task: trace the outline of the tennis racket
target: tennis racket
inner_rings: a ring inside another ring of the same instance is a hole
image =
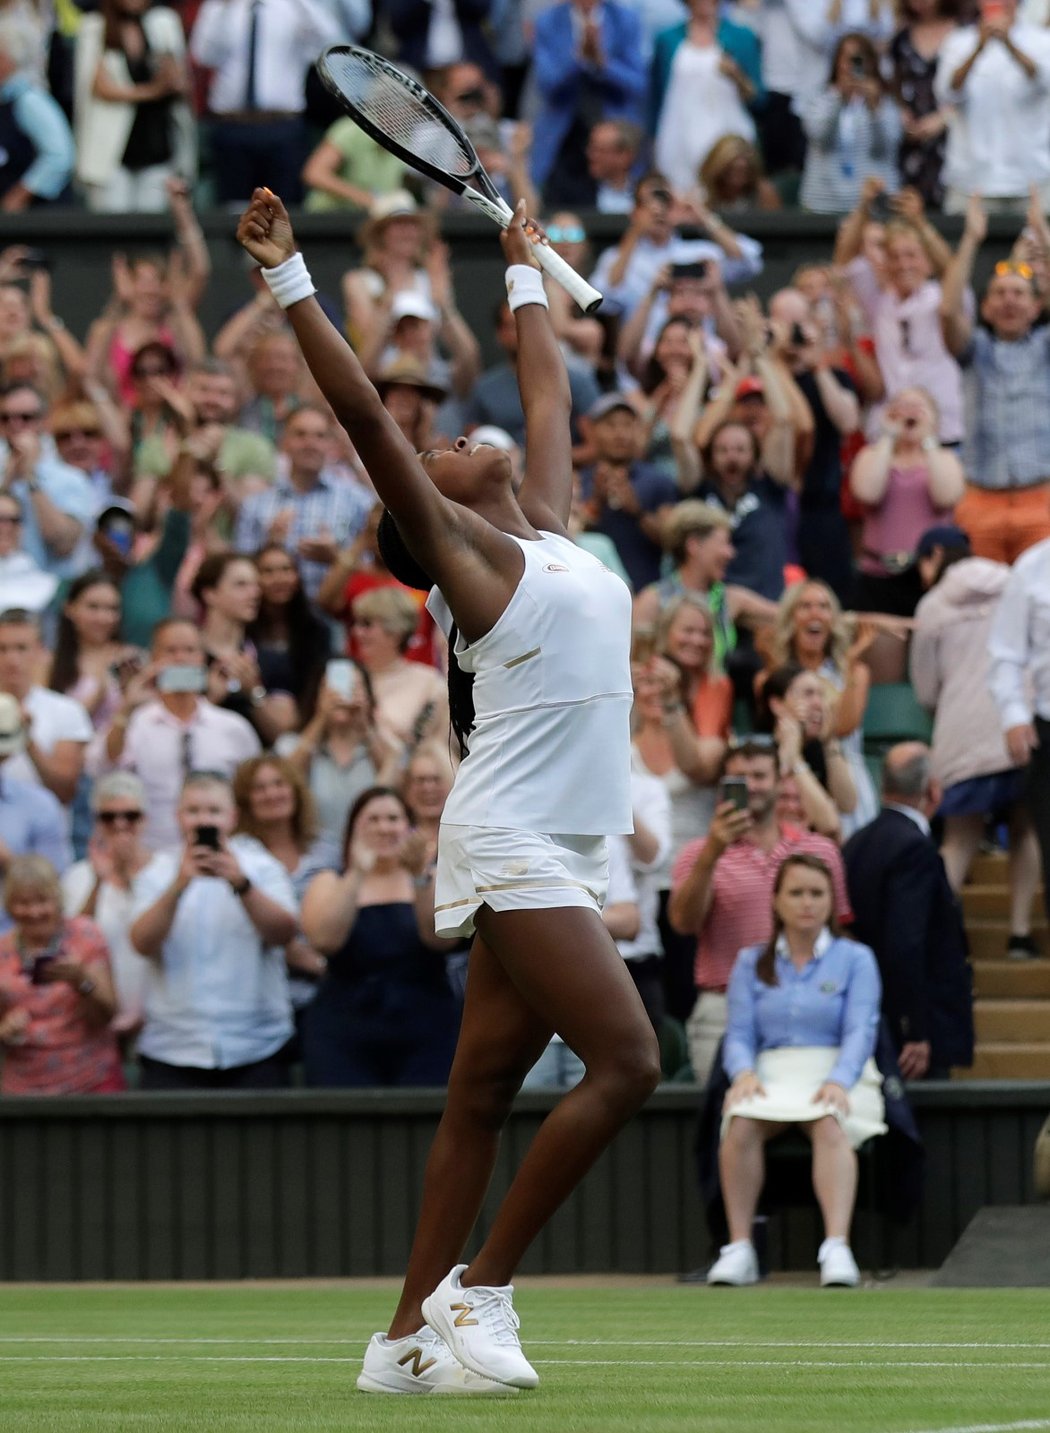
[[[379,55],[357,46],[335,45],[323,51],[316,68],[325,87],[365,133],[413,169],[463,197],[504,230],[515,216],[485,171],[472,144],[455,118],[421,85]],[[561,284],[586,313],[598,309],[604,297],[547,244],[536,244],[534,252],[542,268]]]

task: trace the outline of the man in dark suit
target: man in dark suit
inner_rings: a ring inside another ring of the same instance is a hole
[[[938,806],[941,793],[931,775],[929,749],[914,741],[891,748],[883,770],[882,811],[876,819],[854,834],[843,851],[854,921],[850,934],[875,950],[883,980],[883,1008],[896,1044],[901,1072],[908,1079],[946,1076],[950,1067],[971,1065],[973,1056],[972,979],[961,913],[930,832],[928,817]]]

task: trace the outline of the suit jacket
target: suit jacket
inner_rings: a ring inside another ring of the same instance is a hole
[[[883,979],[883,1009],[898,1049],[906,1042],[930,1041],[932,1067],[936,1069],[973,1064],[972,976],[962,915],[935,845],[907,815],[892,809],[884,809],[877,818],[851,836],[843,851],[854,921],[850,935],[874,949]]]
[[[424,71],[428,32],[433,9],[428,0],[384,0],[383,6],[375,5],[377,13],[381,11],[399,42],[398,60],[420,72]],[[478,65],[490,79],[499,79],[500,70],[482,27],[488,16],[491,0],[453,0],[454,13],[462,31],[464,60]]]
[[[550,174],[575,115],[584,74],[588,73],[601,84],[605,119],[624,118],[643,125],[648,76],[641,22],[635,12],[611,0],[605,0],[600,12],[604,64],[601,71],[586,71],[580,62],[569,3],[556,4],[538,15],[535,23],[534,76],[543,103],[534,123],[532,155],[532,175],[535,185],[542,186]]]

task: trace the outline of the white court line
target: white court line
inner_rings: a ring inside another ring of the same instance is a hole
[[[977,1425],[960,1426],[935,1430],[925,1430],[924,1433],[1014,1433],[1021,1430],[1041,1430],[1050,1429],[1050,1420],[1024,1420],[1015,1422]]]
[[[691,1349],[811,1349],[817,1342],[822,1349],[863,1350],[954,1350],[1037,1351],[1050,1350],[1050,1342],[858,1341],[732,1339],[722,1340],[657,1340],[579,1339],[546,1340],[526,1338],[530,1347],[600,1347]],[[368,1332],[331,1338],[245,1338],[169,1336],[98,1336],[70,1335],[34,1336],[0,1335],[0,1345],[132,1345],[300,1347],[352,1345],[371,1336]]]
[[[889,1364],[880,1360],[821,1360],[817,1359],[749,1360],[726,1359],[702,1360],[676,1364],[667,1360],[562,1359],[548,1358],[533,1361],[549,1367],[652,1367],[664,1369],[679,1367],[689,1370],[724,1368],[730,1369],[753,1368],[808,1368],[831,1369],[855,1368],[878,1369],[886,1372],[901,1368],[944,1369],[985,1374],[990,1370],[1014,1370],[1050,1372],[1050,1365],[1043,1363],[1017,1362],[960,1365],[957,1361],[895,1361]],[[196,1362],[247,1364],[253,1363],[358,1364],[361,1356],[258,1355],[98,1354],[68,1355],[2,1354],[0,1363],[26,1363],[163,1362],[185,1364]],[[938,1433],[967,1433],[967,1430],[949,1429]],[[1049,1421],[1034,1426],[1050,1428]]]

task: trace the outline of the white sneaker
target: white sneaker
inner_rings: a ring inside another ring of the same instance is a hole
[[[457,1360],[476,1375],[518,1388],[532,1388],[538,1385],[539,1377],[523,1354],[517,1332],[519,1321],[511,1302],[513,1287],[461,1286],[460,1277],[467,1265],[457,1265],[423,1302],[422,1311],[426,1322],[446,1343]]]
[[[729,1244],[720,1248],[720,1257],[709,1269],[706,1278],[707,1284],[741,1286],[749,1285],[759,1282],[759,1271],[757,1255],[753,1245],[748,1239]]]
[[[394,1340],[381,1333],[373,1335],[366,1350],[362,1371],[356,1381],[360,1391],[391,1394],[487,1394],[512,1395],[518,1391],[504,1383],[480,1377],[463,1366],[453,1355],[444,1340],[425,1325],[416,1335]]]
[[[821,1285],[827,1287],[857,1287],[861,1281],[860,1270],[848,1245],[844,1240],[824,1240],[818,1252]]]

